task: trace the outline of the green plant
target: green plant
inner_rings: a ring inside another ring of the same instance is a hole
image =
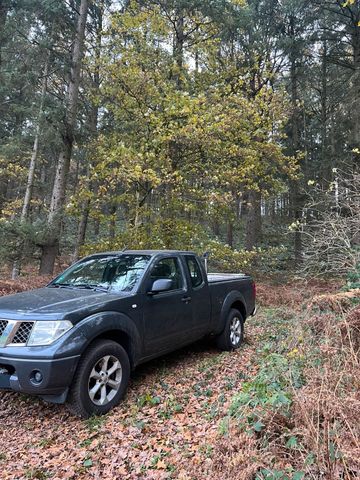
[[[304,385],[303,369],[304,365],[304,360],[292,343],[292,337],[289,337],[289,330],[293,329],[297,320],[282,314],[281,309],[269,309],[267,313],[266,326],[263,333],[261,346],[258,350],[260,361],[259,368],[256,375],[246,382],[242,383],[242,390],[233,397],[229,410],[229,417],[237,420],[241,428],[249,431],[260,433],[266,428],[268,412],[278,413],[285,418],[289,417],[292,403],[293,389],[297,389]]]
[[[360,287],[360,263],[358,263],[353,271],[350,271],[347,275],[347,281],[345,287],[346,290],[359,289]]]
[[[106,420],[106,415],[102,415],[104,416],[92,416],[84,422],[90,431],[91,432],[95,432],[99,430],[105,422]]]
[[[304,479],[305,475],[305,473],[301,471],[289,471],[293,469],[288,469],[288,471],[281,470],[276,470],[262,469],[257,475],[255,480],[300,480]]]
[[[150,393],[146,392],[148,393],[142,395],[138,398],[137,403],[140,409],[146,405],[148,405],[152,406],[157,405],[161,403],[161,400],[159,396],[152,396]]]

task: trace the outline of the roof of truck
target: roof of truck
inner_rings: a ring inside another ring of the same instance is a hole
[[[114,255],[127,254],[150,255],[152,256],[163,253],[168,254],[192,254],[196,255],[196,253],[192,251],[170,250],[165,249],[161,250],[136,250],[124,249],[126,250],[113,251],[99,252],[91,254],[88,256],[103,255]]]

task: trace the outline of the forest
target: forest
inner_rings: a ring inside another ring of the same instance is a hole
[[[80,423],[61,408],[33,398],[0,392],[0,464],[2,480],[64,478],[219,480],[352,480],[360,477],[359,375],[360,325],[360,0],[0,0],[0,296],[44,285],[58,272],[88,253],[128,249],[182,249],[209,254],[210,271],[250,273],[257,281],[259,314],[247,322],[244,346],[238,351],[222,353],[202,342],[138,368],[125,401],[110,414]]]
[[[229,270],[256,269],[266,272],[298,268],[303,272],[341,274],[356,270],[359,243],[358,170],[360,151],[360,116],[357,101],[360,90],[360,9],[357,2],[275,0],[143,1],[58,1],[2,0],[0,10],[0,252],[15,279],[25,264],[36,265],[41,274],[52,274],[57,257],[69,262],[91,251],[131,248],[186,248],[202,252],[210,250],[214,266]]]

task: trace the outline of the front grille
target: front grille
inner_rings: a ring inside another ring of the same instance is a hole
[[[0,320],[0,337],[3,334],[8,324],[8,321],[6,320]]]
[[[34,325],[34,322],[21,322],[20,326],[19,326],[13,339],[10,344],[26,344],[29,338]]]

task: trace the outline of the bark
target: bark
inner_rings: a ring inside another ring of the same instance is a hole
[[[94,75],[92,80],[92,84],[94,95],[98,95],[100,87],[100,62],[102,42],[103,18],[103,11],[104,5],[101,1],[97,11],[96,35],[95,58],[95,66]],[[83,203],[81,216],[79,221],[74,253],[74,260],[78,260],[81,247],[85,244],[87,225],[88,227],[88,221],[90,210],[90,199],[86,199]],[[99,108],[96,102],[94,103],[91,108],[89,116],[89,129],[91,138],[95,139],[97,137],[98,129],[98,118]],[[87,172],[86,170],[87,184],[91,190],[94,186],[90,179],[91,172],[90,163],[92,151],[92,146],[87,151]]]
[[[234,240],[233,236],[234,232],[233,233],[234,227],[232,220],[229,220],[227,224],[227,244],[231,247],[233,247]]]
[[[298,79],[297,56],[296,48],[295,44],[296,38],[295,30],[296,26],[296,21],[295,17],[291,17],[290,22],[290,36],[292,40],[292,46],[290,50],[290,68],[291,90],[291,102],[292,106],[291,127],[292,153],[296,158],[300,149],[300,114],[298,104]],[[291,184],[291,199],[294,222],[299,222],[302,217],[302,202],[298,182],[296,181]],[[297,229],[294,234],[294,251],[295,263],[298,264],[302,262],[302,239],[301,232]]]
[[[327,42],[325,39],[323,43],[322,62],[322,77],[321,84],[322,82],[321,95],[321,160],[322,164],[321,169],[323,173],[322,177],[328,181],[329,181],[331,177],[330,173],[331,169],[330,163],[328,157],[328,140],[327,135],[328,113],[328,109],[327,100],[328,96],[327,91]]]
[[[20,217],[20,223],[25,223],[29,216],[35,178],[35,174],[39,150],[44,104],[47,88],[47,81],[49,66],[49,56],[47,56],[44,69],[39,109],[32,152],[29,167],[27,181],[22,210]],[[18,258],[13,263],[12,273],[11,277],[14,281],[18,277],[20,273],[22,257],[23,257],[26,246],[25,245],[21,246],[21,242],[19,239],[17,246]]]
[[[93,232],[95,236],[98,236],[100,233],[100,220],[97,218],[95,218],[94,221],[94,227]]]
[[[184,43],[185,39],[184,34],[184,17],[182,11],[178,11],[178,17],[176,21],[175,29],[174,48],[173,54],[176,66],[175,79],[178,89],[181,90],[183,86],[182,76],[184,59]]]
[[[214,219],[212,225],[213,234],[217,237],[221,236],[220,235],[220,224],[218,220],[219,219]]]
[[[59,154],[47,223],[49,232],[47,242],[43,247],[40,271],[41,274],[52,274],[59,243],[61,232],[62,215],[65,202],[65,198],[67,182],[67,176],[69,171],[72,151],[74,140],[74,134],[78,105],[78,100],[81,68],[83,53],[85,34],[85,29],[89,4],[88,0],[81,0],[80,9],[78,15],[76,32],[72,56],[72,61],[69,86],[67,94],[65,123],[62,138],[62,148]]]
[[[40,274],[52,274],[54,269],[55,259],[58,254],[58,245],[56,244],[47,244],[49,245],[44,245],[42,248],[42,253],[40,263]]]
[[[245,246],[246,250],[251,250],[259,244],[261,240],[261,228],[262,224],[261,217],[261,192],[250,191],[248,195],[247,215],[246,219],[245,240]]]
[[[43,114],[44,102],[46,94],[47,88],[47,81],[49,65],[49,57],[46,62],[44,70],[44,74],[41,93],[41,97],[38,117],[33,147],[32,154],[29,166],[28,176],[27,183],[22,211],[20,219],[22,223],[27,219],[29,215],[34,183],[36,166],[38,157],[42,118]]]
[[[360,97],[360,30],[357,25],[352,28],[353,33],[352,36],[353,62],[353,73],[351,81],[351,109],[350,113],[352,118],[351,143],[351,148],[360,148],[360,112],[358,104],[358,100]],[[356,161],[358,160],[355,155]]]
[[[2,48],[4,45],[6,40],[5,29],[6,22],[9,9],[9,1],[7,0],[0,0],[0,70],[1,72],[2,62]]]
[[[3,178],[5,179],[0,179],[0,215],[2,212],[2,210],[7,199],[7,195],[9,184],[9,178]]]
[[[84,203],[83,205],[82,212],[79,224],[78,226],[77,237],[74,253],[74,260],[76,261],[79,259],[81,246],[82,247],[84,245],[85,241],[89,215],[90,209],[90,201],[88,198]]]
[[[114,240],[116,231],[116,215],[117,207],[118,206],[114,205],[110,207],[109,212],[110,217],[109,228],[109,238],[110,240]]]

